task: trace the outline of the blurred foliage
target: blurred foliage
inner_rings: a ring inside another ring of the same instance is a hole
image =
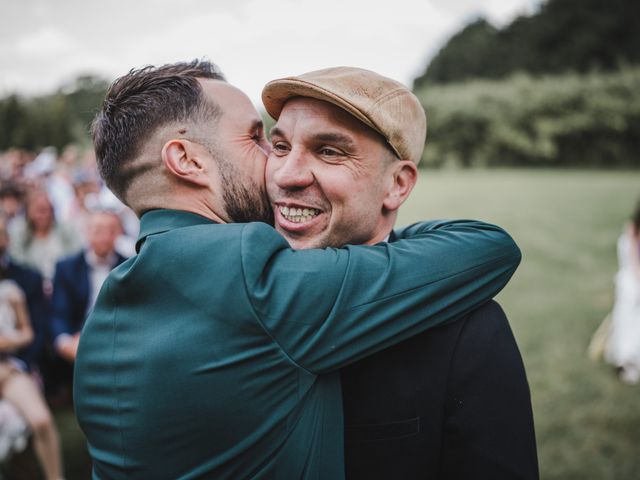
[[[426,166],[454,165],[459,166],[533,166],[636,167],[640,165],[640,67],[630,67],[614,73],[566,74],[538,78],[525,74],[518,74],[505,80],[476,80],[441,86],[421,87],[416,92],[427,112],[429,129],[423,161]]]
[[[415,79],[414,87],[459,81],[474,78],[496,79],[505,77],[521,70],[535,74],[561,73],[569,71],[586,72],[594,70],[608,71],[617,69],[620,65],[640,63],[640,30],[636,24],[640,14],[640,2],[632,0],[550,0],[541,6],[540,11],[535,15],[518,17],[512,23],[501,29],[496,28],[481,18],[468,25],[450,39],[429,64],[424,74]]]
[[[88,143],[90,123],[98,110],[108,87],[108,82],[96,77],[85,75],[66,85],[53,94],[31,98],[22,97],[14,94],[0,100],[0,151],[15,147],[34,151],[46,146],[54,146],[60,149],[70,143]]]

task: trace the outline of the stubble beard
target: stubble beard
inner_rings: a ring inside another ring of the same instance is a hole
[[[242,177],[238,171],[230,165],[226,165],[222,170],[221,174],[223,185],[223,199],[225,206],[225,210],[233,223],[246,223],[256,221],[266,223],[272,226],[274,225],[274,217],[266,192],[264,185],[259,185],[247,178],[244,182],[238,182],[238,179]]]

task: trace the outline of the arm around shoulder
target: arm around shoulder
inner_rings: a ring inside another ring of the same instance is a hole
[[[350,246],[340,249],[293,251],[276,232],[265,225],[249,224],[244,228],[242,238],[242,260],[247,292],[258,317],[268,331],[294,361],[315,373],[336,369],[443,322],[459,318],[491,298],[503,288],[519,264],[520,252],[512,239],[501,228],[479,222],[460,221],[456,222],[425,222],[405,229],[397,242],[372,246]]]

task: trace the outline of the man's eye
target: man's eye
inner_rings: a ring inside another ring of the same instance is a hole
[[[284,152],[288,151],[288,146],[285,144],[281,142],[274,142],[272,146],[272,150],[277,152],[284,153]]]
[[[329,148],[324,147],[326,148],[322,148],[318,151],[320,155],[326,156],[329,157],[333,157],[343,155],[339,151]]]

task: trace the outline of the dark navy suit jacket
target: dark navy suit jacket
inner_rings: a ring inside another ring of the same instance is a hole
[[[53,286],[51,332],[54,340],[59,334],[74,334],[81,330],[87,314],[87,310],[91,295],[91,284],[89,276],[89,266],[86,261],[85,256],[86,251],[84,250],[79,253],[66,258],[57,263],[54,278]],[[116,267],[126,259],[117,253]]]
[[[10,258],[4,270],[6,277],[16,282],[21,288],[25,294],[27,304],[30,317],[30,321],[34,332],[34,339],[32,343],[20,351],[17,356],[23,360],[29,366],[39,361],[42,354],[46,339],[49,312],[47,302],[45,301],[43,289],[43,281],[41,275],[34,270],[14,263]]]
[[[521,356],[504,312],[496,302],[492,301],[475,310],[459,321],[443,325],[418,335],[364,359],[341,370],[345,427],[345,463],[347,479],[400,479],[404,480],[421,479],[488,479],[492,480],[535,479],[539,476],[530,392]]]

